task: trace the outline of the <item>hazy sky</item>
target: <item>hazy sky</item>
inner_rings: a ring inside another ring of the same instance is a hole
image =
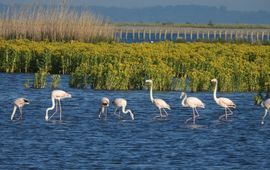
[[[194,4],[198,5],[217,6],[224,6],[231,10],[252,11],[263,10],[270,11],[270,0],[73,0],[73,2],[77,2],[79,1],[82,3],[88,3],[93,5],[106,6],[116,6],[133,8],[134,7],[140,7],[151,6],[160,5],[164,6],[169,5],[181,5]]]
[[[161,5],[161,6],[176,5],[188,5],[192,4],[197,5],[216,6],[218,7],[223,6],[227,7],[227,9],[231,10],[252,11],[264,10],[265,11],[270,11],[270,0],[67,0],[70,1],[74,4],[83,5],[104,6],[129,7],[127,8],[130,8]],[[26,3],[29,2],[37,2],[40,0],[0,0],[0,2],[7,2],[11,3],[13,1]],[[57,0],[42,0],[40,1],[49,2],[54,2]]]

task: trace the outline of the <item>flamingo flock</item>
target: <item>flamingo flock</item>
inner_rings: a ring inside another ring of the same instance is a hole
[[[52,106],[47,108],[45,114],[45,120],[48,121],[58,112],[58,104],[59,106],[59,112],[60,122],[62,119],[62,113],[61,100],[67,98],[72,98],[71,94],[68,93],[62,90],[53,90],[51,94]],[[214,78],[210,81],[214,84],[213,98],[216,104],[224,108],[224,115],[219,116],[219,120],[227,120],[229,116],[234,115],[231,109],[235,109],[236,105],[233,101],[228,98],[221,97],[217,97],[218,80]],[[192,117],[185,120],[185,124],[192,120],[192,124],[196,124],[196,119],[200,116],[198,112],[197,108],[205,108],[205,104],[201,100],[196,97],[187,97],[187,94],[184,92],[182,92],[180,98],[182,99],[181,103],[182,107],[188,107],[192,108]],[[159,110],[159,115],[154,117],[154,119],[159,118],[166,119],[169,115],[165,109],[171,110],[170,106],[167,102],[162,99],[156,98],[153,97],[153,81],[151,80],[144,81],[150,85],[150,100]],[[130,109],[126,109],[127,104],[127,100],[123,98],[115,98],[112,102],[115,108],[113,115],[117,116],[119,119],[123,119],[121,113],[126,115],[129,114],[131,120],[135,119],[134,113]],[[11,120],[19,120],[23,119],[23,114],[22,109],[24,105],[31,104],[29,100],[25,98],[19,98],[14,101],[14,106],[13,111],[11,115]],[[108,115],[108,108],[110,104],[109,98],[103,97],[100,102],[99,114],[98,117],[106,120]],[[261,103],[261,106],[265,108],[265,113],[260,124],[264,124],[264,120],[269,112],[270,108],[270,98]],[[18,107],[20,114],[19,118],[14,118]],[[49,111],[56,109],[55,110],[49,118]]]

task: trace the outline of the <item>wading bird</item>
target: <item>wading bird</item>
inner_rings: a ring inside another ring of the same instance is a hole
[[[23,116],[22,109],[25,104],[29,104],[29,100],[24,98],[19,98],[14,101],[14,106],[13,111],[11,115],[11,120],[13,120],[18,106],[20,113],[20,115],[19,120],[23,118]]]
[[[100,118],[104,117],[105,121],[107,118],[107,114],[108,110],[107,112],[109,106],[109,102],[110,102],[108,98],[107,97],[103,97],[101,100],[101,105],[99,111],[99,118]]]
[[[166,118],[168,115],[168,114],[165,109],[169,109],[170,111],[170,107],[164,100],[160,99],[154,99],[153,96],[153,91],[152,93],[153,89],[153,81],[151,80],[146,80],[146,83],[150,83],[150,99],[153,104],[158,108],[160,112],[160,116],[156,116],[155,118],[159,118],[158,117],[162,118]],[[163,113],[162,114],[162,109],[165,112]]]
[[[52,91],[51,97],[52,103],[52,107],[47,108],[45,116],[45,120],[47,121],[53,117],[55,113],[57,113],[58,108],[57,107],[58,104],[57,103],[59,103],[60,113],[60,119],[61,121],[61,117],[62,111],[61,104],[60,100],[66,98],[71,98],[71,94],[68,93],[64,91],[60,90],[56,90]],[[49,119],[48,114],[49,111],[54,109],[56,107],[55,111]],[[57,100],[57,101],[55,105],[55,100]]]
[[[261,103],[261,106],[265,108],[265,113],[262,119],[261,125],[262,124],[264,124],[264,120],[267,115],[268,112],[270,108],[270,98],[266,100]]]
[[[126,110],[127,101],[125,99],[121,98],[117,98],[111,103],[116,107],[114,113],[115,116],[116,114],[119,118],[121,118],[120,114],[120,110],[119,110],[119,114],[117,115],[116,112],[118,109],[122,108],[122,113],[126,114],[129,113],[132,120],[134,120],[134,115],[131,110],[127,109],[129,110]]]
[[[225,109],[225,114],[219,117],[220,121],[224,116],[226,121],[228,119],[226,118],[230,115],[233,115],[233,112],[229,109],[232,108],[236,108],[236,104],[235,106],[234,102],[227,98],[217,98],[216,94],[217,92],[217,86],[218,82],[217,79],[212,79],[211,82],[215,84],[215,86],[213,94],[214,99],[216,103]],[[227,109],[230,113],[228,115],[227,111]]]
[[[184,92],[182,92],[180,98],[181,100],[182,98],[182,106],[184,107],[188,107],[192,108],[193,112],[193,114],[192,118],[187,119],[185,123],[189,123],[187,122],[191,120],[191,119],[193,120],[193,124],[195,124],[196,118],[199,117],[199,114],[196,108],[198,107],[203,108],[205,108],[205,106],[203,102],[199,99],[195,97],[187,97],[187,94]]]

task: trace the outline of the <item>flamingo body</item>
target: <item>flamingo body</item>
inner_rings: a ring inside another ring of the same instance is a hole
[[[193,112],[193,114],[192,118],[187,119],[186,122],[186,124],[189,120],[193,119],[193,124],[195,124],[196,118],[199,117],[199,114],[196,108],[198,107],[201,108],[205,108],[205,106],[203,102],[199,99],[195,97],[187,97],[187,94],[184,92],[182,92],[180,98],[181,100],[182,98],[182,106],[184,107],[188,107],[192,108]]]
[[[62,90],[56,90],[52,91],[51,97],[52,103],[52,107],[47,108],[45,116],[45,120],[47,121],[56,113],[58,109],[57,108],[57,103],[59,103],[60,115],[60,119],[61,121],[61,117],[62,111],[61,104],[60,100],[66,98],[71,98],[71,94],[68,93]],[[56,110],[55,111],[49,119],[48,114],[49,111],[54,109],[56,106]],[[55,101],[57,101],[56,105],[55,102]]]
[[[262,124],[264,124],[264,120],[267,115],[268,112],[270,108],[270,98],[268,99],[267,99],[261,103],[261,106],[264,107],[265,111],[265,113],[262,119],[261,125]]]
[[[14,101],[14,106],[13,111],[11,115],[11,120],[13,120],[16,112],[16,109],[19,108],[20,112],[20,118],[18,119],[22,119],[23,115],[22,110],[23,106],[30,103],[28,99],[24,98],[19,98]]]
[[[134,120],[134,115],[131,110],[127,109],[129,110],[126,110],[127,102],[125,99],[121,98],[117,98],[112,102],[113,104],[116,108],[114,112],[115,116],[116,115],[116,111],[121,108],[122,108],[122,113],[126,114],[129,113],[132,120]],[[120,117],[120,113],[116,116]]]
[[[153,102],[157,108],[158,107],[160,109],[169,109],[170,111],[170,107],[164,100],[160,99],[154,99]]]
[[[226,113],[218,118],[220,119],[224,117],[225,117],[226,121],[228,116],[233,114],[233,112],[229,109],[232,108],[236,108],[236,107],[235,103],[231,100],[227,98],[222,98],[224,97],[217,98],[216,94],[217,92],[217,86],[218,82],[217,79],[212,79],[211,82],[215,84],[215,86],[213,94],[214,99],[216,103],[220,106],[224,108],[225,112]],[[230,113],[228,115],[227,111],[227,109]]]
[[[170,111],[170,105],[165,102],[164,100],[160,99],[154,99],[153,96],[153,81],[151,80],[146,80],[146,83],[150,83],[150,99],[153,104],[158,108],[160,112],[160,116],[156,116],[155,118],[159,117],[163,118],[164,116],[165,118],[169,115],[168,114],[165,109],[169,109]],[[163,109],[164,115],[162,112]]]
[[[107,119],[107,109],[109,106],[110,101],[109,100],[107,97],[103,97],[100,102],[102,103],[100,103],[101,105],[99,111],[99,117],[100,119],[103,115],[104,119]]]

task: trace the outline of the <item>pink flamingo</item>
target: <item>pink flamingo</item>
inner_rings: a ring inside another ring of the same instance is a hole
[[[99,110],[99,118],[101,118],[103,116],[106,121],[107,118],[107,114],[108,110],[107,112],[109,106],[109,102],[110,102],[108,98],[107,97],[103,97],[101,100],[101,106]]]
[[[236,108],[236,104],[235,106],[234,102],[227,98],[217,98],[216,94],[217,92],[217,86],[218,82],[217,79],[212,79],[211,82],[215,84],[214,92],[213,94],[215,102],[219,105],[225,109],[225,114],[219,117],[220,121],[224,116],[227,121],[227,117],[230,115],[233,115],[233,112],[229,109],[232,108]],[[228,115],[227,111],[227,109],[230,113]]]
[[[153,104],[158,108],[160,112],[160,116],[156,116],[155,118],[160,117],[160,118],[164,118],[165,116],[165,119],[168,115],[168,114],[165,109],[169,109],[170,111],[170,107],[164,100],[160,99],[154,99],[153,96],[153,81],[151,80],[146,80],[146,83],[150,83],[150,99]],[[162,113],[162,109],[164,111],[165,115]]]
[[[270,108],[270,98],[266,100],[261,103],[261,106],[265,108],[265,113],[262,119],[261,125],[262,124],[264,124],[264,120],[267,115],[268,112]]]
[[[14,107],[13,111],[11,115],[11,119],[12,121],[14,117],[16,112],[18,106],[20,112],[20,116],[19,119],[22,119],[23,118],[23,114],[22,109],[25,104],[29,104],[29,100],[24,98],[19,98],[15,100],[14,103]]]
[[[120,110],[118,116],[116,113],[116,111],[121,108],[122,108],[122,112],[125,114],[129,113],[132,120],[134,120],[134,115],[131,110],[127,109],[129,110],[126,110],[127,101],[125,99],[121,98],[117,98],[112,102],[113,104],[116,108],[114,112],[114,115],[116,115],[120,118]]]
[[[184,92],[182,92],[180,98],[181,100],[182,98],[182,106],[185,107],[191,107],[193,111],[193,117],[188,119],[187,119],[185,123],[189,123],[187,122],[193,119],[193,124],[195,124],[195,121],[198,116],[199,118],[199,114],[196,108],[198,107],[203,108],[205,108],[205,106],[203,102],[199,99],[195,97],[187,97],[187,94]]]
[[[52,91],[51,97],[52,103],[52,107],[47,108],[45,116],[45,120],[47,121],[52,118],[57,111],[58,110],[57,107],[57,103],[59,103],[60,111],[60,119],[61,121],[61,117],[62,111],[61,104],[60,100],[66,98],[71,98],[71,94],[68,93],[64,91],[60,90],[56,90]],[[55,111],[49,119],[48,114],[49,111],[54,109],[55,107],[56,105],[56,109]],[[59,101],[55,104],[55,100]]]

